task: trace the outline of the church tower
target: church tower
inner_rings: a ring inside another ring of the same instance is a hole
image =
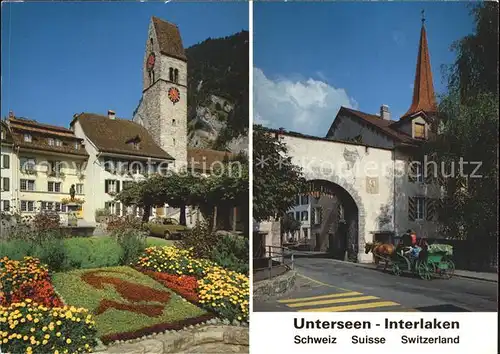
[[[142,70],[143,76],[143,92],[139,105],[133,115],[133,121],[144,126],[156,142],[169,154],[175,159],[175,168],[179,169],[186,165],[187,161],[187,59],[178,27],[171,23],[162,20],[156,17],[152,17],[149,27]]]
[[[422,24],[420,36],[419,49],[417,59],[416,71],[414,84],[412,104],[407,112],[404,116],[408,116],[421,111],[428,113],[435,113],[437,110],[437,106],[435,96],[431,66],[425,26],[425,19],[422,17]]]

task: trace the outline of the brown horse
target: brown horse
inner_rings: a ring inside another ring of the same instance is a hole
[[[394,253],[396,249],[394,245],[385,243],[377,242],[371,243],[365,243],[365,254],[368,254],[370,251],[374,255],[375,263],[378,266],[380,259],[384,259],[385,261],[384,269],[385,271],[388,265],[389,259]]]

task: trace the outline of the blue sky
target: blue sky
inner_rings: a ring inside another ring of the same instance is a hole
[[[449,50],[452,43],[473,31],[473,21],[465,2],[351,2],[329,3],[254,3],[254,112],[255,120],[267,126],[277,128],[282,127],[308,134],[324,136],[341,105],[352,107],[371,114],[377,114],[382,103],[389,105],[393,119],[397,119],[408,110],[411,103],[421,25],[421,9],[425,10],[427,36],[436,92],[443,92],[446,88],[442,80],[441,64],[451,64],[456,56]]]
[[[74,113],[85,111],[106,114],[108,109],[113,109],[119,117],[130,118],[141,96],[142,80],[141,72],[149,22],[153,15],[177,24],[181,31],[183,42],[186,48],[210,37],[214,38],[226,36],[248,28],[248,3],[111,3],[46,3],[20,3],[2,4],[2,93],[1,116],[6,117],[10,109],[17,115],[56,125],[68,126]]]

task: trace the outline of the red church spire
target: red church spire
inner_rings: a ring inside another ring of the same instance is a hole
[[[404,117],[420,111],[429,112],[437,112],[437,106],[435,96],[430,60],[425,27],[424,23],[425,19],[422,12],[422,24],[416,70],[412,103],[409,109],[404,116]]]

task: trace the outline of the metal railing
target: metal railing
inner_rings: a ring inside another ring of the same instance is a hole
[[[259,272],[267,272],[267,279],[271,279],[274,275],[275,276],[279,275],[288,270],[294,270],[294,252],[287,247],[267,245],[263,247],[263,252],[260,252],[259,257],[254,257],[254,261],[262,261],[262,263],[267,262],[266,266],[261,267],[253,268],[254,275]]]

